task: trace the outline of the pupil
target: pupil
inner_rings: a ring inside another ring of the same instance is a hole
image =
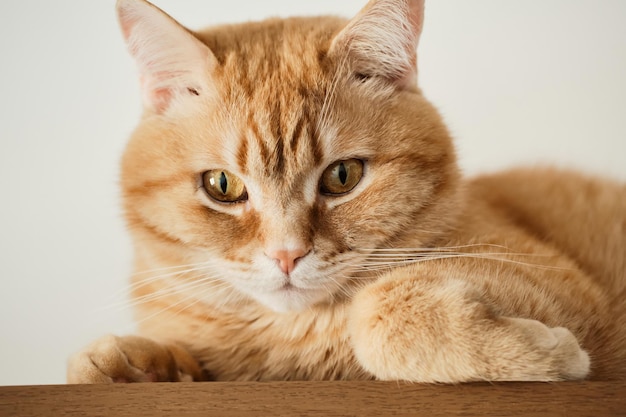
[[[343,186],[344,185],[346,184],[347,176],[347,171],[344,164],[342,163],[341,163],[338,168],[339,168],[338,173],[339,178]]]
[[[226,194],[228,184],[227,179],[224,173],[225,172],[221,172],[219,183],[220,188],[223,194]]]

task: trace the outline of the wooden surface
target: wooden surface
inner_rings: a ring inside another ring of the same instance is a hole
[[[454,386],[413,385],[402,383],[374,382],[304,382],[224,383],[179,383],[54,386],[28,386],[0,387],[0,416],[114,416],[118,417],[131,416],[175,417],[200,416],[298,416],[302,415],[321,416],[521,416],[626,416],[626,382],[511,383],[495,384],[466,384]]]

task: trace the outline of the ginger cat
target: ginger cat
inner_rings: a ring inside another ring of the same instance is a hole
[[[70,359],[67,379],[71,383],[202,380],[273,380],[370,379],[452,383],[485,380],[526,380],[549,381],[588,378],[624,378],[626,368],[626,185],[555,170],[516,170],[467,180],[460,177],[450,136],[439,115],[417,87],[417,47],[423,23],[424,0],[373,0],[351,21],[331,17],[276,19],[191,32],[145,0],[118,0],[117,10],[123,34],[139,69],[145,112],[123,156],[121,181],[127,224],[134,241],[136,261],[131,285],[141,336],[104,336]]]

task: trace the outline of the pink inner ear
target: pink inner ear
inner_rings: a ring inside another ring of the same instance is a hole
[[[161,114],[165,112],[171,103],[176,91],[174,90],[180,90],[180,92],[185,92],[195,96],[200,96],[200,91],[198,88],[191,86],[185,88],[171,87],[155,87],[151,84],[155,82],[156,78],[140,75],[139,79],[142,91],[144,91],[145,97],[152,105],[155,111],[159,114]],[[159,76],[166,79],[174,76],[175,72],[169,73],[160,73]]]
[[[145,106],[163,114],[178,98],[200,96],[203,92],[207,75],[216,63],[210,50],[182,26],[155,6],[143,0],[118,0],[118,17],[122,33],[126,40],[127,46],[139,69],[140,81]]]
[[[165,87],[161,88],[153,88],[150,84],[150,79],[145,77],[144,75],[140,75],[140,84],[141,88],[145,95],[145,99],[152,103],[154,109],[159,115],[166,111],[171,100],[173,95],[173,93],[170,88]]]
[[[121,5],[118,9],[118,18],[120,26],[121,31],[123,36],[126,41],[129,39],[132,29],[136,22],[136,19],[131,18],[132,14],[128,12],[126,8]]]
[[[123,37],[124,37],[127,41],[130,36],[131,30],[133,24],[126,19],[122,20],[120,20],[120,26]]]
[[[149,99],[153,106],[155,111],[159,114],[165,113],[171,102],[173,94],[171,90],[167,88],[160,88],[162,89],[149,90]]]
[[[356,70],[368,75],[376,75],[384,77],[392,81],[402,88],[413,89],[417,83],[417,48],[423,25],[424,15],[424,0],[371,0],[351,22],[334,38],[331,48],[341,54],[347,53],[352,55],[355,59]]]

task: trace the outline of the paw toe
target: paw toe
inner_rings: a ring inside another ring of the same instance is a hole
[[[590,368],[590,359],[588,354],[580,347],[578,342],[574,335],[569,330],[560,327],[550,329],[555,337],[558,341],[558,345],[554,348],[557,361],[555,362],[559,365],[561,374],[564,379],[583,379],[588,375]]]

